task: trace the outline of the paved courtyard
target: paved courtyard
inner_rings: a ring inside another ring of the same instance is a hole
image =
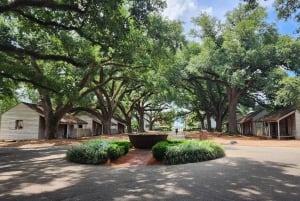
[[[118,201],[153,200],[238,200],[300,200],[300,148],[292,147],[264,147],[244,146],[234,145],[224,145],[227,156],[221,159],[199,163],[170,166],[145,166],[141,165],[125,167],[116,167],[85,165],[80,165],[68,162],[64,159],[67,146],[41,147],[0,147],[0,200],[43,200],[47,201],[54,200],[101,200],[105,201],[112,200]]]

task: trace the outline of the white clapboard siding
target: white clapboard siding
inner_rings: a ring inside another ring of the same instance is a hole
[[[84,133],[79,134],[82,136],[92,136],[93,126],[93,120],[90,116],[83,114],[79,114],[81,115],[76,115],[77,117],[86,122],[88,123],[83,125],[84,130],[79,131]]]
[[[253,120],[252,128],[253,134],[257,136],[262,136],[263,134],[263,124],[260,122],[256,123],[256,121],[264,116],[268,113],[266,110],[264,110],[262,111],[255,116],[253,117],[252,122]]]
[[[21,140],[38,139],[39,127],[39,121],[40,115],[35,111],[24,104],[20,103],[1,115],[1,122],[0,139],[3,140]],[[23,122],[23,128],[21,129],[17,129],[15,128],[16,120],[22,120]]]
[[[87,128],[92,129],[93,121],[93,120],[90,116],[83,114],[79,114],[81,115],[77,115],[75,116],[86,122],[88,123],[84,125],[83,126],[83,127],[89,129]]]

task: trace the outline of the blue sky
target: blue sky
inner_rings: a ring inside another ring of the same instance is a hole
[[[187,36],[191,28],[193,28],[193,24],[191,22],[191,18],[197,16],[204,11],[222,20],[227,12],[235,8],[240,2],[240,0],[166,0],[168,5],[166,9],[164,10],[163,15],[168,18],[172,20],[181,20],[184,24],[184,31]],[[279,20],[276,18],[276,14],[275,10],[273,6],[274,0],[269,0],[265,1],[263,0],[259,0],[261,6],[267,7],[268,17],[267,21],[276,23],[278,30],[280,34],[287,34],[295,37],[296,35],[297,23],[292,20],[288,20],[287,22],[283,20]]]

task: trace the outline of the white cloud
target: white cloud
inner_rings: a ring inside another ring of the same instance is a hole
[[[185,33],[187,36],[191,28],[193,28],[193,25],[191,21],[192,18],[195,17],[199,16],[200,13],[205,12],[209,14],[213,14],[213,7],[202,3],[201,1],[197,0],[188,0],[190,1],[184,0],[166,0],[167,4],[167,7],[162,14],[164,16],[171,20],[179,20],[183,22]]]
[[[274,0],[266,0],[268,1],[264,0],[259,0],[259,4],[264,7],[269,8],[271,8],[273,6],[274,2]]]
[[[187,36],[189,32],[194,26],[191,21],[192,18],[199,16],[200,13],[205,12],[211,15],[216,17],[221,20],[225,20],[225,14],[230,11],[237,7],[240,2],[242,1],[238,0],[166,0],[167,4],[167,8],[163,11],[162,15],[166,17],[171,20],[180,20],[182,23],[183,21],[184,31]],[[275,0],[259,0],[259,4],[264,7],[266,7],[269,15],[272,14],[272,18],[274,18],[274,10],[273,5]]]
[[[167,8],[164,10],[163,15],[163,16],[167,17],[172,20],[179,19],[183,17],[192,12],[192,13],[196,11],[197,7],[196,5],[197,1],[193,0],[194,1],[178,0],[167,0]]]
[[[164,16],[172,20],[181,19],[186,20],[190,20],[191,16],[192,17],[198,16],[200,12],[205,12],[203,11],[210,13],[212,12],[212,7],[201,7],[198,2],[197,0],[192,0],[188,1],[184,0],[167,0],[167,8],[164,10],[163,15]]]
[[[199,13],[203,12],[207,12],[212,15],[220,19],[224,18],[224,15],[229,11],[233,10],[242,1],[238,0],[226,0],[228,1],[220,0],[166,0],[167,4],[167,8],[164,10],[163,15],[164,16],[172,20],[179,19],[183,21],[191,20],[190,19],[191,17],[195,17],[199,15]],[[270,8],[273,6],[274,0],[259,0],[259,4],[264,7]]]

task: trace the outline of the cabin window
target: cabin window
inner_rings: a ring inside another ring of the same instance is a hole
[[[83,125],[78,125],[78,128],[83,128]]]
[[[24,129],[23,128],[23,120],[16,120],[15,123],[15,129],[18,130]]]

